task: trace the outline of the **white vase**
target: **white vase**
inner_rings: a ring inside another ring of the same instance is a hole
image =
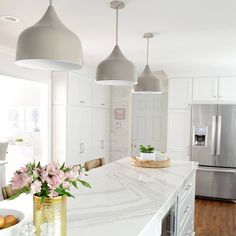
[[[152,152],[154,153],[144,153],[140,152],[140,160],[156,160],[156,151]]]

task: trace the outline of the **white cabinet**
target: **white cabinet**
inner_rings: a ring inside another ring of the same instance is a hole
[[[178,196],[178,204],[177,229],[177,236],[190,236],[194,235],[194,220],[195,200],[195,188],[196,176],[196,172],[193,172],[195,173],[191,175],[189,179],[187,179],[183,186],[181,191]]]
[[[92,156],[91,154],[92,159],[101,158],[105,158],[106,163],[107,162],[109,161],[110,147],[110,126],[107,124],[110,124],[110,110],[106,109],[96,108],[93,111],[92,128],[95,132],[93,133],[92,142]]]
[[[193,102],[208,102],[217,101],[218,95],[217,97],[218,91],[218,77],[211,77],[207,78],[194,78],[193,81]]]
[[[68,76],[68,104],[71,105],[90,106],[91,106],[92,102],[92,80],[85,74],[81,74],[74,72],[70,72]]]
[[[167,152],[171,158],[176,159],[184,160],[188,160],[189,159],[189,155],[188,151],[190,142],[190,114],[191,114],[190,110],[170,110],[169,108],[168,119],[168,129]]]
[[[53,97],[53,109],[52,118],[53,148],[52,146],[53,159],[62,162],[66,161],[69,164],[82,164],[87,161],[99,157],[104,157],[109,163],[110,151],[110,87],[95,85],[95,77],[93,72],[84,70],[80,71],[67,73],[61,72],[53,73]]]
[[[91,145],[91,136],[92,130],[91,126],[92,110],[91,108],[79,107],[72,106],[68,108],[68,115],[67,136],[67,140],[68,160],[68,164],[74,165],[80,163],[82,163],[81,164],[90,159],[92,146]]]
[[[110,88],[111,87],[98,84],[94,81],[93,86],[93,105],[94,107],[98,107],[109,108],[110,106]]]
[[[236,101],[236,77],[220,77],[219,80],[219,96],[218,100],[221,101]]]
[[[169,84],[169,94],[168,103],[169,101],[168,107],[172,109],[172,108],[177,109],[184,109],[188,108],[192,101],[192,80],[191,78],[189,79],[170,79]]]

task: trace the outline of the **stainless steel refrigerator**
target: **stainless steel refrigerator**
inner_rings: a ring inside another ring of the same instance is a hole
[[[196,196],[202,197],[236,201],[236,105],[192,105],[192,132],[191,159],[199,162],[199,168],[197,172]]]

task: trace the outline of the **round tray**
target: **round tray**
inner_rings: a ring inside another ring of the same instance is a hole
[[[132,164],[138,167],[149,168],[162,168],[169,167],[170,165],[170,159],[171,158],[167,157],[167,160],[141,160],[136,157],[132,157]]]

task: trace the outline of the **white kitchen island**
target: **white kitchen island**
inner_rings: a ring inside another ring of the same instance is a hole
[[[185,235],[194,235],[193,225],[194,219],[195,176],[196,173],[197,163],[193,162],[172,161],[171,167],[160,169],[151,169],[139,168],[131,165],[131,158],[126,158],[89,171],[86,179],[92,186],[92,190],[81,187],[79,191],[75,192],[76,199],[68,199],[68,213],[67,236],[74,236],[80,235],[87,236],[157,236],[161,235],[162,220],[171,207],[176,203],[176,235],[180,236]],[[32,196],[22,196],[16,200],[0,202],[0,208],[13,208],[23,210],[30,218],[32,213]]]

